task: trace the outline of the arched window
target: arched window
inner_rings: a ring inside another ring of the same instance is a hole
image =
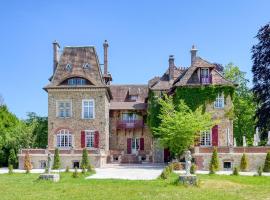
[[[84,78],[80,77],[72,77],[70,78],[69,78],[65,80],[60,84],[62,85],[77,86],[84,85],[93,85],[90,81]]]
[[[72,135],[69,130],[65,129],[60,129],[62,130],[59,130],[56,137],[57,137],[57,147],[61,148],[65,147],[63,148],[68,147],[72,147]]]

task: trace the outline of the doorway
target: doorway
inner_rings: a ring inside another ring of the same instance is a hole
[[[130,139],[132,140],[132,148],[131,151],[132,149],[131,153],[133,154],[137,154],[140,148],[140,138],[134,138]]]

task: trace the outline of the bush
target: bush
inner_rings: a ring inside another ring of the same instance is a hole
[[[174,162],[173,165],[173,170],[182,170],[182,166],[180,162]]]
[[[81,168],[84,169],[82,168],[86,169],[90,164],[88,156],[88,152],[86,148],[84,148],[82,154]]]
[[[172,173],[174,169],[174,168],[173,164],[170,164],[166,167],[169,169],[166,169],[170,172],[168,173]]]
[[[246,154],[244,153],[241,159],[240,168],[241,171],[247,171],[248,165],[248,160]]]
[[[65,172],[67,173],[71,170],[69,170],[69,166],[66,166]]]
[[[261,166],[259,166],[257,170],[258,176],[262,176],[262,173],[263,171]]]
[[[209,167],[210,174],[215,174],[215,172],[219,170],[219,162],[218,157],[217,148],[215,147],[213,152]]]
[[[239,171],[238,167],[234,167],[233,172],[232,176],[233,175],[238,176],[239,175]]]
[[[83,167],[82,170],[82,174],[84,174],[85,176],[86,172],[86,168]]]
[[[32,168],[32,166],[30,156],[28,152],[25,154],[24,161],[24,170],[26,170],[26,173],[29,173]]]
[[[270,172],[270,152],[268,152],[265,160],[264,169],[263,167],[263,172]]]
[[[13,167],[17,168],[18,164],[18,160],[14,149],[10,149],[9,154],[8,161],[8,165],[12,165]]]
[[[54,157],[54,161],[52,169],[59,169],[60,167],[60,161],[59,150],[57,147],[55,150]]]
[[[13,165],[9,165],[8,168],[8,174],[13,174]]]
[[[170,166],[168,166],[164,168],[160,176],[162,179],[167,179],[172,172],[171,168],[172,169]]]
[[[75,167],[75,169],[72,175],[73,178],[78,178],[79,177],[79,173],[77,167]]]
[[[190,172],[191,174],[195,174],[197,169],[197,167],[194,163],[191,165]]]

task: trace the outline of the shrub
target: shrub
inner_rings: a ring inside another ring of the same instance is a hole
[[[265,161],[264,168],[263,167],[263,172],[270,172],[270,150],[267,154]]]
[[[241,159],[240,168],[241,171],[247,171],[248,165],[248,160],[246,154],[244,153]]]
[[[82,154],[81,168],[83,169],[84,168],[85,169],[90,165],[88,156],[88,152],[86,148],[84,148]]]
[[[69,171],[69,166],[66,166],[65,172],[68,173]]]
[[[57,147],[55,150],[54,157],[54,161],[52,169],[59,169],[60,167],[60,161],[59,150]]]
[[[8,165],[11,165],[16,168],[18,164],[18,160],[14,149],[10,149],[9,154],[8,161]]]
[[[233,172],[232,176],[233,175],[238,176],[239,175],[239,171],[238,167],[234,167]]]
[[[258,176],[262,176],[262,173],[263,171],[261,166],[259,166],[257,170]]]
[[[197,167],[194,163],[191,165],[190,172],[191,174],[195,174],[197,169]]]
[[[47,165],[45,168],[45,173],[48,173],[49,171],[49,169]]]
[[[167,166],[167,171],[168,169],[169,173],[172,173],[174,169],[173,163]]]
[[[79,173],[77,167],[75,167],[75,169],[72,175],[73,178],[78,178],[79,177]]]
[[[8,172],[9,174],[13,174],[13,165],[9,165],[8,168]]]
[[[182,170],[182,166],[180,162],[174,162],[173,165],[173,170]]]
[[[168,166],[164,168],[160,176],[162,179],[167,179],[172,172],[171,168],[172,170],[172,168]]]
[[[82,170],[82,174],[86,174],[86,168],[83,167]]]
[[[26,173],[29,173],[32,168],[32,166],[30,156],[28,152],[25,154],[24,161],[24,170],[26,170]]]
[[[218,157],[217,148],[215,147],[213,152],[209,167],[209,171],[214,173],[210,173],[213,174],[217,171],[219,170],[219,162]]]
[[[87,168],[88,173],[89,172],[91,172],[95,173],[95,169],[93,165],[89,164]]]

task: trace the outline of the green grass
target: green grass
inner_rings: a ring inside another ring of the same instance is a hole
[[[28,200],[47,199],[51,200],[58,199],[78,199],[82,200],[87,199],[94,200],[115,199],[119,200],[124,199],[132,200],[155,199],[153,200],[166,199],[182,200],[189,199],[202,200],[206,199],[209,200],[213,199],[218,200],[228,199],[232,200],[241,199],[269,199],[270,187],[270,178],[266,177],[223,176],[213,175],[199,175],[200,183],[199,187],[190,187],[174,184],[177,182],[178,176],[173,173],[167,181],[159,179],[151,181],[138,181],[116,180],[86,180],[82,174],[80,178],[71,178],[72,173],[61,173],[61,179],[59,183],[54,183],[47,181],[41,181],[37,180],[39,174],[24,174],[0,175],[0,200]]]

